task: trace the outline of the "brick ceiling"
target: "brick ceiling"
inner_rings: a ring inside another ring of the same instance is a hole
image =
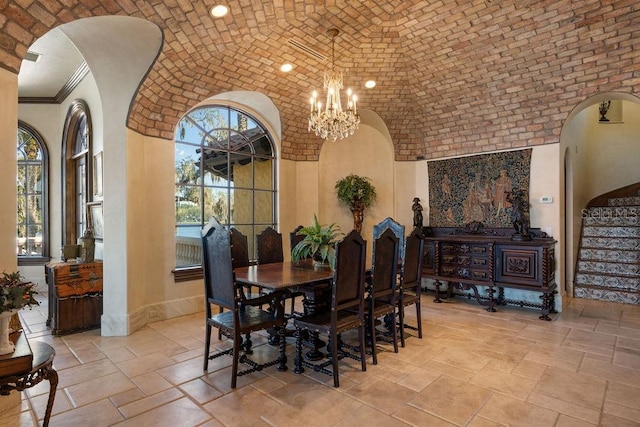
[[[230,14],[214,21],[206,12],[217,1],[159,0],[0,1],[0,66],[17,73],[26,50],[36,39],[58,25],[89,16],[126,15],[143,18],[158,25],[164,31],[165,45],[134,99],[127,126],[143,134],[171,139],[177,121],[189,108],[208,97],[230,90],[258,91],[270,97],[280,111],[283,124],[282,157],[295,160],[317,160],[321,139],[307,132],[306,116],[310,92],[322,85],[322,72],[327,65],[289,45],[292,38],[329,57],[327,29],[335,27],[341,30],[336,42],[336,64],[345,69],[345,86],[355,87],[360,98],[359,108],[372,110],[385,121],[394,144],[396,161],[427,159],[559,142],[561,126],[571,110],[590,95],[610,91],[634,93],[640,88],[640,8],[638,0],[597,1],[593,0],[326,0],[228,1]],[[284,61],[293,63],[295,69],[286,75],[278,70]],[[369,91],[362,86],[367,79],[375,79],[378,85]]]

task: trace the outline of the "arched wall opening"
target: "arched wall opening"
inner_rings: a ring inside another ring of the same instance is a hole
[[[574,295],[575,270],[580,244],[583,210],[590,199],[607,192],[640,181],[640,170],[637,166],[637,160],[640,156],[640,98],[631,94],[615,92],[606,92],[588,98],[576,106],[567,118],[560,134],[560,152],[565,154],[560,158],[559,168],[564,171],[563,180],[560,184],[563,195],[560,223],[564,225],[563,235],[564,241],[560,248],[564,265],[560,276],[565,280],[564,287],[569,298]],[[600,121],[599,104],[610,100],[617,107],[616,119],[605,122]]]

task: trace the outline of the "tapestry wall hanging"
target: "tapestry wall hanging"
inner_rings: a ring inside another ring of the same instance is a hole
[[[517,190],[524,190],[527,205],[529,200],[528,192],[529,188],[531,149],[511,151],[428,162],[429,188],[429,225],[433,227],[452,227],[463,226],[476,220],[488,227],[512,227],[511,206],[507,193]]]

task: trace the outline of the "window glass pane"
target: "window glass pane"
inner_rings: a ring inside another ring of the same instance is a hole
[[[17,170],[17,190],[18,194],[24,194],[26,191],[26,172],[27,168],[25,164],[22,164],[19,162]]]
[[[89,145],[89,130],[87,124],[87,120],[86,115],[83,114],[80,118],[76,129],[75,140],[74,155],[80,154],[84,152],[88,151]]]
[[[255,191],[254,194],[255,205],[254,206],[254,223],[259,224],[274,224],[274,218],[273,214],[274,210],[273,203],[273,192],[269,191]]]
[[[39,225],[29,225],[27,228],[27,242],[26,246],[27,254],[33,256],[42,256],[42,227]]]
[[[254,188],[258,189],[267,190],[271,190],[274,188],[273,177],[274,174],[272,165],[273,165],[272,159],[255,159],[254,164]]]
[[[191,224],[192,225],[202,225],[201,210],[200,186],[177,185],[176,188],[175,200],[176,208],[176,223],[177,227]]]
[[[86,184],[86,177],[85,156],[80,156],[76,161],[76,218],[77,236],[81,236],[84,234],[86,221],[86,205],[87,201]]]
[[[42,224],[42,211],[41,209],[42,205],[41,200],[41,196],[27,196],[27,223],[30,224],[35,224],[33,223]]]
[[[265,136],[263,136],[253,142],[253,147],[255,152],[257,156],[268,158],[273,158],[273,153],[272,148],[270,140]]]
[[[225,150],[219,150],[205,149],[204,154],[203,165],[204,185],[221,185],[228,186],[227,182],[229,178],[228,161],[228,152]]]
[[[34,194],[40,194],[42,191],[42,169],[41,164],[31,164],[27,166],[27,192]]]
[[[18,224],[20,225],[24,225],[27,223],[26,202],[27,204],[26,197],[24,194],[18,194],[17,199],[17,204]],[[24,237],[24,235],[23,235],[19,237]]]
[[[196,184],[200,177],[199,165],[200,161],[200,148],[196,146],[177,143],[175,151],[175,175],[176,183],[183,184]]]
[[[204,210],[204,222],[207,222],[212,216],[218,219],[221,224],[229,224],[229,204],[227,188],[205,187],[204,192],[205,207]]]
[[[17,253],[19,256],[23,256],[27,255],[26,236],[26,225],[22,224],[19,224],[17,228]]]
[[[176,265],[182,266],[201,265],[201,229],[200,225],[195,226],[191,225],[184,225],[176,227]]]
[[[241,190],[237,189],[232,191],[231,210],[232,219],[231,222],[235,224],[239,223],[250,224],[254,222],[253,217],[253,191],[249,190]]]
[[[249,189],[253,187],[253,177],[252,156],[238,153],[230,153],[232,170],[231,171],[234,188],[247,188]]]

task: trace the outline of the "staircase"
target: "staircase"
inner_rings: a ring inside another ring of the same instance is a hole
[[[640,304],[640,191],[637,196],[608,198],[608,206],[596,206],[588,208],[583,218],[583,225],[574,286],[574,297],[602,300],[630,304]]]

